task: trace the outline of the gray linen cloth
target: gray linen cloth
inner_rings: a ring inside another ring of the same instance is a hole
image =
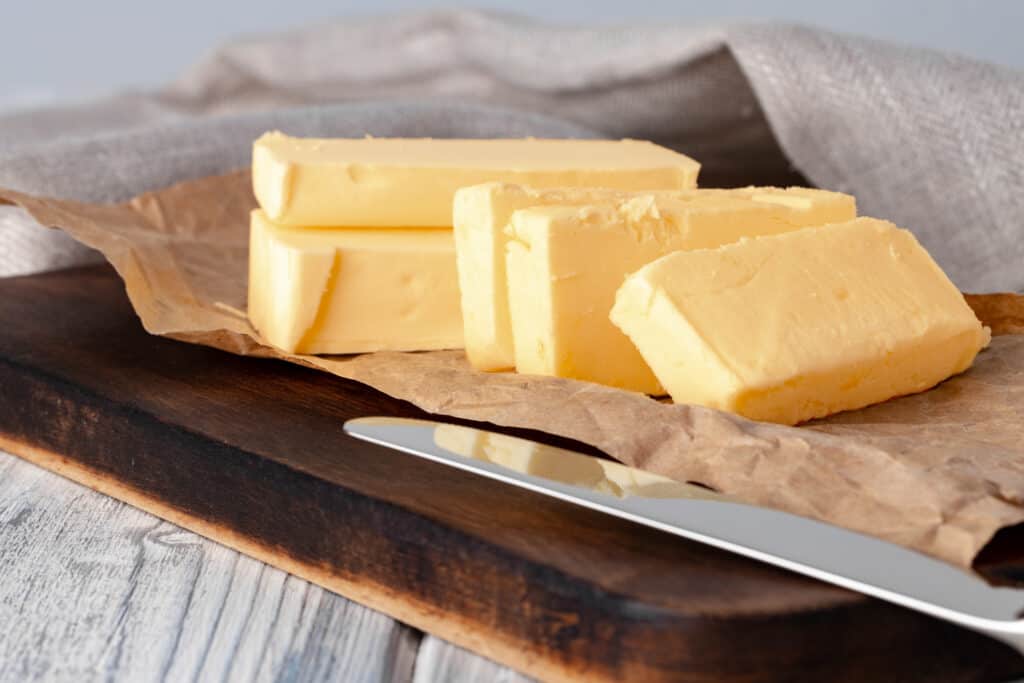
[[[964,58],[797,26],[750,24],[691,27],[672,23],[591,27],[556,27],[500,13],[460,10],[341,20],[290,32],[235,41],[223,46],[159,92],[130,93],[77,106],[0,115],[0,185],[34,193],[93,201],[117,200],[178,181],[247,165],[251,138],[272,127],[301,135],[500,136],[587,136],[647,138],[677,148],[704,163],[703,185],[721,181],[774,182],[804,175],[814,185],[854,193],[864,214],[887,218],[913,230],[960,287],[970,291],[1024,290],[1024,171],[1024,73]],[[0,275],[25,272],[74,263],[89,254],[58,234],[34,229],[10,211],[0,216]]]

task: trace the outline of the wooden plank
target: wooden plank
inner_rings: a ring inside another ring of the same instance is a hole
[[[0,623],[7,625],[0,640],[0,681],[91,680],[159,681],[164,680],[284,680],[394,683],[410,681],[420,636],[415,630],[316,586],[6,454],[0,455]]]
[[[529,674],[548,679],[752,681],[793,677],[835,680],[985,680],[1022,672],[1021,658],[1005,646],[934,620],[657,532],[347,438],[339,429],[345,418],[365,414],[421,415],[411,407],[359,385],[281,363],[248,359],[145,335],[125,302],[119,281],[107,270],[94,268],[0,281],[0,432],[8,449],[52,469]]]
[[[418,650],[413,683],[434,683],[442,681],[446,683],[477,683],[483,681],[491,683],[529,683],[531,679],[432,636],[425,636]]]

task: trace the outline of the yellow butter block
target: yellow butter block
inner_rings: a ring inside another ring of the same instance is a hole
[[[625,189],[680,189],[695,186],[700,165],[688,157],[646,141],[506,139],[486,140],[437,139],[302,139],[269,132],[254,142],[252,171],[255,196],[271,220],[289,226],[424,227],[452,227],[452,198],[459,187],[500,180],[539,186],[607,186]]]
[[[268,343],[288,352],[314,354],[343,354],[387,350],[407,351],[462,348],[463,339],[452,230],[358,229],[296,229],[275,225],[258,209],[251,216],[248,313],[252,323]]]
[[[621,202],[639,195],[702,201],[734,199],[747,202],[776,203],[793,210],[820,211],[823,219],[842,220],[856,216],[855,201],[848,195],[800,189],[761,188],[668,190],[656,192],[639,192],[610,188],[534,188],[515,184],[494,182],[463,188],[455,193],[453,215],[465,332],[466,353],[471,364],[478,369],[490,371],[514,368],[516,363],[506,275],[506,249],[511,236],[506,229],[513,212],[526,208],[557,205],[576,206],[599,203]]]
[[[610,318],[628,335],[676,402],[703,405],[737,413],[753,419],[791,424],[925,390],[968,367],[990,337],[954,285],[910,233],[882,220],[862,218],[850,222],[744,241],[715,249],[673,253],[633,273],[619,291]]]
[[[575,378],[653,394],[663,394],[663,388],[628,338],[607,319],[618,289],[628,274],[672,251],[720,246],[747,236],[774,234],[819,224],[848,220],[856,215],[854,198],[843,194],[803,188],[748,188],[736,191],[699,191],[690,199],[644,196],[599,205],[534,207],[513,212],[509,225],[513,237],[507,247],[507,286],[516,369],[523,373]]]
[[[474,368],[490,371],[512,369],[515,365],[512,331],[508,300],[505,260],[506,246],[510,238],[505,229],[512,214],[518,210],[535,206],[556,205],[583,205],[597,202],[627,199],[636,193],[612,188],[535,188],[516,184],[491,182],[459,189],[454,195],[453,220],[465,331],[466,354]]]

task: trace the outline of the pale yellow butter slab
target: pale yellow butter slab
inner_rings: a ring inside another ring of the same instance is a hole
[[[736,199],[741,202],[777,203],[795,212],[825,211],[824,217],[839,220],[856,216],[855,201],[848,195],[803,189],[758,188],[643,191],[639,192],[612,188],[534,188],[511,183],[486,183],[461,189],[455,195],[453,216],[464,321],[467,356],[475,368],[489,371],[510,369],[515,366],[514,341],[509,308],[506,269],[506,250],[511,236],[506,228],[513,213],[521,209],[555,205],[570,206],[622,202],[634,197],[647,195],[684,200]]]
[[[510,220],[512,238],[507,247],[507,286],[516,370],[523,373],[575,378],[652,394],[662,394],[664,389],[631,342],[607,319],[617,291],[628,274],[673,251],[714,247],[751,236],[781,233],[809,226],[852,219],[856,214],[855,199],[845,194],[802,188],[747,188],[740,190],[697,190],[691,197],[640,196],[599,205],[535,207],[514,212]]]
[[[676,402],[702,405],[734,412],[753,419],[791,424],[925,390],[968,367],[990,337],[960,293],[911,233],[879,219],[861,218],[850,222],[752,239],[714,249],[677,252],[657,260],[634,273],[619,290],[610,319],[626,333]]]
[[[298,229],[275,225],[258,209],[251,216],[248,314],[251,321],[267,342],[290,353],[343,354],[386,350],[411,351],[462,348],[463,336],[452,231],[441,229]]]
[[[378,138],[332,139],[293,138],[277,132],[265,134],[254,142],[252,166],[254,194],[271,221],[290,226],[413,227],[452,227],[452,199],[458,188],[489,181],[508,181],[543,187],[564,186],[607,186],[625,189],[680,189],[695,186],[700,165],[689,157],[649,142],[633,140],[591,140]]]

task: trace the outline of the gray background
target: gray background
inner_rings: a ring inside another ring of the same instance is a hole
[[[1024,68],[1024,0],[864,0],[839,2],[815,0],[645,0],[534,0],[437,3],[402,0],[292,0],[284,3],[255,0],[177,0],[168,3],[131,0],[3,0],[3,23],[9,28],[0,44],[0,106],[25,107],[61,99],[86,97],[117,88],[148,88],[170,79],[220,41],[233,35],[261,33],[347,15],[470,5],[523,13],[554,22],[586,22],[655,21],[704,22],[725,18],[775,19],[801,22],[913,44],[950,50]]]

